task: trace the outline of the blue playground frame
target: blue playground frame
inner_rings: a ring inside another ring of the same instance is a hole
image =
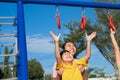
[[[18,59],[17,67],[18,71],[17,76],[18,80],[29,80],[28,73],[28,64],[27,55],[26,42],[25,27],[24,18],[24,14],[23,9],[24,9],[23,5],[26,4],[43,4],[52,5],[67,6],[83,7],[98,8],[114,9],[120,9],[120,4],[111,4],[103,3],[91,2],[87,2],[73,1],[57,0],[0,0],[0,2],[16,3],[17,5],[17,25],[18,35],[17,33],[18,37],[18,48],[19,52]]]

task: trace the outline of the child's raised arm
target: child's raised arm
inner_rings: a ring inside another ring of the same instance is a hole
[[[87,62],[90,57],[91,53],[91,49],[90,44],[92,39],[96,36],[96,32],[92,32],[88,37],[87,33],[85,33],[86,35],[87,43],[86,54],[84,58],[86,62]]]
[[[57,66],[59,66],[62,62],[61,56],[60,56],[59,43],[60,33],[57,37],[53,32],[50,32],[51,35],[54,40],[55,44],[55,54],[57,62]]]
[[[117,65],[120,65],[120,54],[119,47],[116,40],[114,35],[115,33],[116,32],[111,29],[110,30],[110,35],[112,42],[114,50],[114,52],[116,60]]]

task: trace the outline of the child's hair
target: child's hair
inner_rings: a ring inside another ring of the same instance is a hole
[[[70,52],[68,50],[64,50],[60,52],[60,55],[62,59],[62,55],[66,52]]]
[[[63,44],[62,48],[64,52],[65,48],[65,47],[67,43],[72,43],[76,48],[76,45],[71,41],[67,41]],[[72,57],[76,58],[76,54]]]

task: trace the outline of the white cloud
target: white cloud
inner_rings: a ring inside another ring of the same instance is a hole
[[[52,41],[51,37],[46,36],[45,38],[44,35],[36,34],[35,34],[31,36],[27,36],[27,50],[28,52],[37,53],[44,53],[42,54],[47,53],[53,53],[54,51],[54,44],[50,43],[50,41]]]

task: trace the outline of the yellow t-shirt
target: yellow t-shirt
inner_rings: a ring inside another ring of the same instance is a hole
[[[57,69],[64,68],[64,71],[62,75],[62,80],[83,80],[82,77],[80,70],[78,69],[78,65],[83,64],[81,65],[87,66],[89,65],[85,62],[84,58],[80,58],[82,59],[76,60],[73,61],[73,65],[71,66],[69,66],[65,65],[62,61],[62,64],[61,65],[57,67]]]

